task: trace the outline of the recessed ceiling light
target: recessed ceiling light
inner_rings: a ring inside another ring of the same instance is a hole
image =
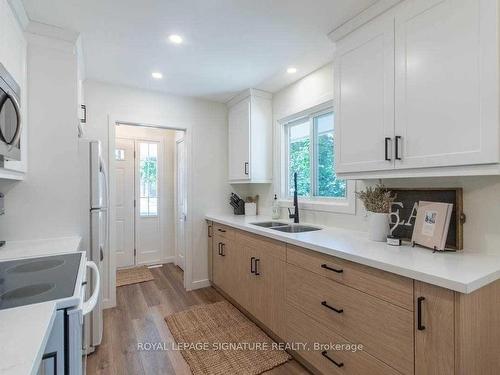
[[[163,74],[159,72],[153,72],[152,75],[153,78],[156,79],[161,79],[163,78]]]
[[[297,72],[297,68],[293,67],[289,67],[287,70],[288,75],[289,74],[293,74]]]
[[[169,36],[170,43],[171,42],[175,44],[181,44],[183,42],[183,38],[180,36],[176,34],[173,34]]]

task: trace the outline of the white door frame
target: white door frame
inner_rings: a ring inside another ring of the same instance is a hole
[[[179,254],[179,239],[177,230],[179,223],[179,206],[178,202],[179,198],[178,192],[179,176],[178,172],[179,170],[179,161],[178,156],[179,144],[183,142],[184,152],[184,174],[187,175],[186,166],[186,146],[185,135],[183,137],[175,141],[175,190],[174,194],[175,216],[175,263],[178,267],[181,262]],[[184,221],[184,250],[185,252],[186,240],[186,225]],[[184,261],[182,262],[183,270],[185,267],[186,259],[184,253]]]
[[[128,115],[112,114],[108,114],[108,160],[109,182],[109,207],[110,214],[109,217],[109,269],[104,271],[109,272],[109,298],[103,301],[104,308],[116,307],[116,228],[114,224],[116,217],[115,207],[116,201],[115,160],[114,161],[115,139],[115,130],[116,124],[132,125],[174,130],[184,131],[184,135],[186,151],[186,175],[187,197],[187,219],[185,223],[185,238],[186,236],[184,275],[184,288],[187,290],[192,290],[192,249],[193,245],[192,236],[192,182],[192,160],[191,156],[192,142],[191,132],[186,127],[165,125],[152,122],[144,122],[144,118],[140,118]]]

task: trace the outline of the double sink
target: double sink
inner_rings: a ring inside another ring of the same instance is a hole
[[[282,232],[289,233],[300,233],[314,231],[321,230],[321,228],[311,226],[296,224],[291,224],[274,221],[270,221],[266,222],[260,222],[250,223],[250,224]]]

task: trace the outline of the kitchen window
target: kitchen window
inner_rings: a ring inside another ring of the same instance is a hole
[[[158,197],[157,193],[158,183],[158,162],[157,158],[158,150],[158,143],[142,143],[141,141],[139,148],[140,158],[139,162],[140,172],[140,216],[146,217],[157,216],[158,214]]]
[[[323,106],[323,108],[306,111],[281,122],[283,133],[282,183],[282,205],[286,206],[291,201],[294,191],[294,172],[298,173],[297,190],[303,208],[314,210],[354,213],[354,184],[337,177],[335,171],[335,131],[334,122],[335,116],[332,106]]]

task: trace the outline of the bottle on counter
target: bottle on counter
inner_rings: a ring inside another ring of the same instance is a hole
[[[272,219],[279,219],[281,214],[279,205],[277,196],[275,193],[272,208]]]

